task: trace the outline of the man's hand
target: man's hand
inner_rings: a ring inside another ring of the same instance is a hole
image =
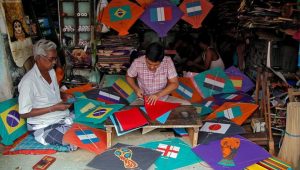
[[[135,92],[138,97],[139,98],[143,98],[143,91],[139,88],[138,87],[135,91]]]
[[[71,94],[69,94],[67,93],[61,92],[61,98],[65,103],[69,98],[73,98],[75,97]]]
[[[71,105],[72,104],[66,104],[61,102],[59,103],[58,103],[50,107],[49,111],[53,112],[54,111],[63,111],[68,109]]]
[[[159,95],[157,94],[152,94],[154,95],[150,95],[147,100],[146,102],[151,105],[155,105],[158,99],[159,99]]]

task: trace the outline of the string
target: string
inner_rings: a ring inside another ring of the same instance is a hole
[[[96,148],[99,150],[101,148],[98,148],[96,144],[92,141],[91,140],[89,137],[88,139],[95,147]],[[86,137],[88,137],[88,136],[83,130],[80,126],[77,127],[83,132]]]

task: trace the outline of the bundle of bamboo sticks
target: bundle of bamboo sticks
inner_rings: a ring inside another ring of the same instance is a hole
[[[278,155],[278,157],[285,161],[290,163],[292,164],[294,169],[296,169],[300,168],[300,102],[289,102],[287,108],[287,116],[286,127],[286,131],[282,145]]]

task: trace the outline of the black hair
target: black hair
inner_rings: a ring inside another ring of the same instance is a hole
[[[201,35],[200,33],[197,39],[197,43],[200,44],[198,43],[203,43],[209,46],[211,45],[211,39],[208,33],[202,33]]]
[[[12,24],[13,28],[13,36],[11,37],[11,41],[17,41],[17,39],[15,35],[15,28],[14,27],[15,23],[18,23],[16,22],[20,23],[22,31],[24,32],[25,36],[25,38],[29,37],[29,35],[24,28],[22,22],[20,21],[21,20],[15,19]]]
[[[155,42],[156,43],[152,43],[147,47],[146,52],[146,58],[153,62],[159,62],[157,61],[161,62],[164,58],[164,50],[163,46],[159,43]]]

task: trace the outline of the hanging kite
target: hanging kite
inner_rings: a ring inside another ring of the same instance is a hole
[[[170,139],[159,141],[150,142],[142,144],[140,146],[158,151],[162,154],[161,155],[155,162],[157,169],[162,169],[167,170],[176,169],[187,166],[193,164],[201,162],[202,160],[193,153],[189,145],[177,138],[170,138]]]
[[[213,141],[206,145],[199,145],[192,149],[195,153],[211,166],[213,169],[220,170],[218,169],[227,170],[241,170],[252,164],[265,159],[271,156],[268,152],[261,147],[250,141],[240,136],[237,135],[232,137],[226,137],[220,140]]]
[[[202,101],[202,99],[203,99],[201,95],[196,89],[196,88],[193,83],[191,78],[187,77],[180,77],[178,78],[179,82],[179,85],[177,89],[171,93],[173,97],[174,96],[183,99],[185,99],[193,103],[197,103]]]
[[[201,25],[203,21],[213,7],[213,5],[209,2],[206,0],[184,0],[179,7],[184,14],[182,17],[183,21],[184,20],[193,26],[193,28],[197,29],[197,28],[201,27]]]
[[[210,97],[211,96],[215,94],[224,93],[228,93],[235,92],[234,86],[225,73],[220,67],[216,67],[218,68],[211,69],[198,74],[194,77],[194,79],[204,98]]]
[[[240,126],[234,123],[230,120],[226,118],[222,117],[224,118],[218,118],[207,121],[204,123],[199,132],[198,143],[199,144],[208,144],[209,142],[221,139],[225,137],[232,136],[245,133],[245,130]]]
[[[241,91],[246,93],[247,92],[252,89],[255,85],[254,84],[249,77],[248,77],[240,71],[240,70],[233,66],[231,66],[225,70],[225,72],[229,78],[232,82],[237,91]]]
[[[134,3],[131,2],[127,0],[112,0],[104,9],[99,15],[102,16],[99,22],[103,23],[110,27],[119,32],[119,35],[127,35],[130,28],[142,14],[144,10],[140,7]]]
[[[154,2],[150,4],[143,14],[140,19],[148,26],[152,29],[157,33],[159,37],[163,37],[167,36],[168,31],[176,24],[183,14],[178,7],[167,0],[155,0]]]
[[[212,113],[211,114],[207,116],[205,120],[212,120],[210,119],[225,117],[230,120],[239,125],[241,125],[258,107],[258,105],[250,103],[240,103],[230,102],[226,102]]]
[[[145,9],[155,0],[135,0]]]
[[[138,169],[145,170],[143,169],[148,169],[153,163],[160,155],[161,153],[157,151],[145,148],[123,144],[118,143],[103,153],[95,157],[92,161],[87,164],[87,166],[96,169],[111,169],[115,170]]]
[[[173,103],[161,101],[158,100],[154,105],[150,104],[146,102],[145,103],[145,108],[147,113],[151,120],[155,120],[169,111],[176,108],[177,107],[181,105],[178,103]],[[144,98],[144,101],[147,101],[147,98]]]
[[[63,138],[63,141],[69,144],[71,144],[79,147],[80,148],[85,149],[89,151],[94,153],[99,154],[103,152],[107,149],[107,144],[106,133],[105,131],[93,128],[80,124],[74,123],[70,129],[66,132]]]
[[[11,145],[17,138],[21,136],[27,132],[27,128],[26,123],[24,119],[20,117],[19,111],[18,100],[17,98],[13,98],[2,102],[0,104],[0,135],[2,139],[1,143],[5,145]]]

